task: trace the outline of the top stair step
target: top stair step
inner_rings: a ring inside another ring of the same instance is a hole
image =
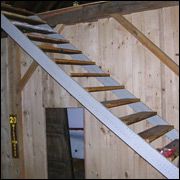
[[[33,32],[45,34],[52,34],[56,33],[52,30],[51,30],[37,26],[26,24],[19,22],[13,21],[15,22],[12,22],[15,26],[23,32],[25,33],[28,32]]]
[[[46,22],[42,20],[36,20],[26,16],[13,13],[4,11],[1,12],[9,19],[14,20],[21,22],[25,22],[33,25],[45,24]]]
[[[170,125],[158,125],[156,126],[151,128],[144,131],[138,134],[140,135],[140,136],[148,142],[150,143],[151,142],[157,139],[173,129],[174,129],[174,126]]]
[[[1,10],[5,10],[6,11],[15,13],[23,15],[28,16],[34,15],[35,14],[29,11],[24,9],[18,8],[13,7],[7,4],[1,3]]]
[[[43,35],[41,35],[33,33],[28,33],[27,35],[30,40],[31,38],[31,40],[40,42],[51,43],[58,44],[69,43],[69,41],[64,39],[57,39],[53,38]]]

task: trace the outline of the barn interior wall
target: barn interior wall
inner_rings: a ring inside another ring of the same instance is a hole
[[[117,22],[112,17],[89,23],[84,23],[68,26],[57,25],[56,30],[61,32],[66,38],[92,60],[96,61],[97,65],[101,66],[103,70],[110,73],[112,77],[134,94],[155,111],[178,129],[179,125],[179,87],[179,78],[146,49]],[[75,100],[51,78],[48,74],[38,67],[25,87],[22,93],[23,136],[24,142],[25,172],[25,178],[47,178],[47,166],[45,118],[45,108],[54,107],[80,107],[81,105]],[[86,178],[164,178],[162,176],[129,148],[111,132],[87,112],[85,120],[85,130],[86,142],[85,146],[86,162]],[[177,56],[179,49],[179,7],[169,7],[150,11],[136,13],[124,16],[144,33],[158,46],[164,51],[179,65],[179,56]],[[9,89],[8,82],[8,66],[11,66],[7,62],[8,56],[11,52],[7,51],[7,47],[13,42],[10,38],[1,40],[3,46],[1,55],[2,59],[1,70],[2,75],[1,84],[1,107],[3,108],[1,113],[2,121],[2,144],[1,148],[2,160],[2,178],[11,178],[15,176],[11,154],[9,124],[7,120],[9,116],[9,111],[8,104],[12,102],[8,98],[7,93]],[[20,55],[21,67],[21,77],[25,72],[33,60],[16,45],[14,45]],[[93,78],[75,78],[76,81],[84,87],[89,86],[101,85],[98,81]],[[100,92],[91,94],[97,99],[101,101],[116,99],[115,95],[110,92]],[[113,108],[111,111],[119,117],[133,112],[128,106]],[[146,120],[130,127],[137,133],[151,126]],[[84,72],[83,69],[77,66],[72,66],[60,65],[67,73],[74,72]],[[168,142],[162,137],[151,144],[158,147]],[[67,55],[49,55],[53,58],[56,57],[69,58]]]

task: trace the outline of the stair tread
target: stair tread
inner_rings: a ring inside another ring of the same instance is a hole
[[[170,125],[158,125],[156,126],[155,126],[140,133],[139,134],[140,136],[148,142],[151,142],[155,140],[161,136],[162,136],[174,128],[174,126]]]
[[[63,64],[76,65],[95,65],[95,62],[91,61],[76,60],[64,59],[54,59],[55,63],[59,64]]]
[[[175,151],[173,155],[168,158],[168,159],[172,161],[177,157],[179,156],[179,139],[176,139],[174,140],[162,148],[163,149],[171,149],[175,148]]]
[[[18,22],[14,21],[16,22],[12,22],[14,25],[22,31],[25,32],[33,32],[45,34],[51,34],[56,33],[54,31],[50,30],[40,27],[32,25],[26,24],[25,24]]]
[[[1,12],[9,19],[18,21],[23,22],[24,22],[35,25],[41,24],[45,24],[46,22],[42,20],[36,20],[29,17],[13,13],[4,11]]]
[[[128,125],[139,122],[143,120],[151,117],[157,115],[157,112],[153,112],[151,111],[149,112],[140,112],[133,114],[122,117],[120,117],[121,120]]]
[[[110,108],[118,106],[125,105],[138,102],[141,100],[137,98],[130,98],[126,99],[121,99],[115,100],[105,101],[101,103],[108,108]]]
[[[69,41],[64,39],[57,39],[42,35],[40,35],[32,33],[28,33],[27,35],[29,39],[33,40],[34,41],[44,42],[51,43],[59,44],[64,43],[69,43]]]
[[[35,14],[27,10],[19,8],[12,7],[12,6],[7,4],[1,3],[1,10],[5,10],[6,11],[15,13],[28,16],[33,15]]]
[[[105,73],[71,73],[71,77],[109,77],[110,75],[111,74]]]
[[[39,48],[45,52],[56,53],[71,54],[80,54],[83,52],[79,50],[68,49],[56,47],[48,45],[38,45]]]
[[[126,87],[122,86],[99,86],[95,87],[85,87],[84,89],[88,91],[88,92],[92,92],[105,91],[116,90],[120,89],[124,89]]]

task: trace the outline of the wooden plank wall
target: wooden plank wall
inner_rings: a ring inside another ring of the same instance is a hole
[[[178,99],[179,87],[179,80],[176,75],[158,61],[158,59],[141,46],[141,44],[127,32],[124,28],[111,18],[99,20],[98,22],[78,24],[71,26],[66,26],[61,30],[63,35],[87,55],[90,59],[95,60],[102,69],[110,72],[113,78],[125,85],[127,89],[133,93],[154,110],[165,118],[178,129],[179,125],[179,103]],[[75,100],[38,66],[22,93],[23,121],[24,125],[23,134],[25,162],[25,177],[29,179],[40,178],[47,178],[47,166],[45,116],[45,108],[59,107],[76,107],[81,105]],[[86,178],[163,178],[160,174],[151,167],[128,147],[88,113],[86,113],[85,129],[86,133]],[[179,56],[175,56],[179,48],[179,7],[170,7],[157,10],[142,12],[125,16],[149,37],[169,55],[173,59],[178,63]],[[1,53],[3,65],[1,73],[3,79],[1,88],[2,120],[2,148],[1,152],[2,156],[2,178],[11,178],[16,177],[11,157],[9,125],[6,121],[9,113],[8,106],[9,101],[7,97],[8,85],[7,55]],[[25,72],[33,60],[21,50],[14,45],[20,54],[21,66],[21,77]],[[100,92],[98,93],[92,93],[94,97],[101,101],[117,98],[109,92]],[[88,86],[101,85],[93,78],[80,78],[80,80],[74,79],[84,86]],[[132,113],[131,109],[126,106],[119,108],[113,108],[112,112],[119,116]],[[131,126],[137,133],[151,126],[145,120],[144,122]],[[76,66],[61,66],[67,73],[72,72],[83,72],[83,70]],[[159,146],[165,143],[164,138],[153,143],[154,146]],[[5,49],[9,46],[9,42],[3,40],[3,46],[1,50],[5,52]],[[55,29],[60,30],[62,26],[58,25]],[[67,57],[62,54],[55,57]]]
[[[179,80],[177,76],[166,67],[153,55],[147,50],[118,23],[113,18],[99,20],[98,22],[78,24],[71,26],[65,26],[62,32],[62,34],[87,55],[91,59],[95,60],[102,69],[109,72],[117,80],[155,111],[166,119],[178,129],[179,127],[179,101],[177,97],[179,94]],[[91,115],[87,111],[85,120],[86,140],[86,178],[165,178],[155,170],[129,148],[105,127],[100,123]],[[157,45],[163,50],[179,65],[179,56],[177,56],[179,45],[179,7],[170,7],[128,15],[125,17],[144,33]],[[152,126],[145,121],[131,126],[137,133]],[[113,108],[113,113],[119,116],[132,113],[129,107]],[[96,98],[100,100],[112,99],[116,98],[108,92],[104,93],[94,93]],[[151,144],[155,147],[160,147],[167,142],[164,138],[160,138]],[[61,25],[57,25],[56,30],[60,29]],[[90,85],[94,85],[94,82],[89,82]]]

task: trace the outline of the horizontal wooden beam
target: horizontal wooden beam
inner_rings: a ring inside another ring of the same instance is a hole
[[[148,49],[157,57],[159,58],[162,63],[163,63],[172,70],[175,74],[179,76],[179,66],[166,54],[157,46],[147,37],[131,23],[124,17],[122,15],[118,14],[112,14],[112,18],[113,16],[123,27],[137,39]]]
[[[113,1],[107,2],[109,1],[102,1],[104,2],[89,3],[89,4],[74,6],[76,7],[71,7],[60,9],[37,14],[44,20],[47,21],[48,25],[54,26],[58,24],[63,24],[70,25],[78,23],[93,21],[98,20],[96,19],[110,17],[110,14],[116,13],[120,13],[123,15],[137,12],[155,9],[165,7],[179,5],[179,1]]]

